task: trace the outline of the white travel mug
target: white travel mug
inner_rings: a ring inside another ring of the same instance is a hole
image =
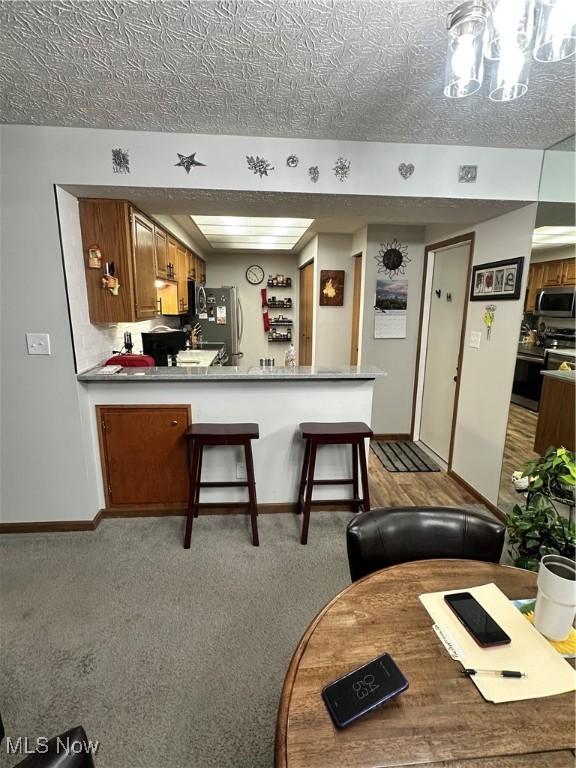
[[[576,562],[568,558],[556,555],[545,555],[541,561],[537,579],[538,589],[535,609],[534,624],[540,633],[552,640],[565,640],[569,633],[576,614]]]

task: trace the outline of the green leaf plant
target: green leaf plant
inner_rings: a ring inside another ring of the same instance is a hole
[[[537,571],[541,557],[547,554],[557,554],[574,559],[576,552],[575,544],[576,534],[574,523],[560,516],[554,502],[561,502],[573,506],[575,502],[576,474],[575,454],[562,447],[560,448],[549,448],[543,456],[530,462],[525,466],[523,476],[529,477],[528,491],[524,507],[517,504],[506,517],[506,524],[510,548],[509,552],[516,566],[528,570]]]

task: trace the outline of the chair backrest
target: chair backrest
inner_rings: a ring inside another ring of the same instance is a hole
[[[356,515],[347,526],[347,548],[351,579],[355,581],[377,570],[400,563],[424,559],[441,558],[459,558],[498,562],[502,552],[505,530],[503,525],[486,514],[464,509],[440,507],[399,507],[376,509]]]

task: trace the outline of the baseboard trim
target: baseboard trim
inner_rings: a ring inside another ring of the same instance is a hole
[[[161,505],[117,507],[106,509],[101,509],[92,520],[24,522],[20,523],[0,523],[0,534],[53,533],[95,531],[103,519],[167,517],[175,516],[184,517],[186,513],[186,505]],[[217,503],[206,503],[200,505],[200,515],[237,514],[244,514],[247,510],[247,504],[243,502],[231,502],[227,504]],[[296,503],[264,503],[258,505],[258,514],[296,513],[297,508]],[[314,509],[322,511],[336,511],[344,509],[353,511],[352,504],[349,500],[329,502],[315,505]]]
[[[455,472],[451,469],[448,470],[448,475],[453,479],[465,490],[471,495],[475,497],[478,501],[488,508],[501,522],[505,523],[505,515],[500,509],[481,494],[469,484]]]
[[[374,434],[372,439],[378,441],[410,441],[412,438],[410,433],[390,433],[388,434]]]

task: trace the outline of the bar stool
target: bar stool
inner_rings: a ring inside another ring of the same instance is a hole
[[[190,548],[193,518],[198,517],[200,502],[200,489],[210,487],[247,487],[249,496],[248,508],[250,513],[252,532],[252,542],[254,546],[259,546],[257,523],[257,509],[256,492],[251,440],[259,438],[259,428],[257,423],[197,423],[189,427],[186,433],[190,468],[189,491],[187,519],[184,544],[184,548]],[[202,482],[201,477],[203,454],[203,448],[207,446],[227,446],[236,445],[244,447],[247,481],[232,481]]]
[[[301,544],[307,544],[311,505],[331,503],[324,500],[312,501],[313,485],[352,485],[353,495],[352,504],[356,513],[361,506],[365,512],[370,509],[370,503],[367,466],[364,439],[372,437],[373,431],[363,422],[308,422],[300,424],[302,436],[306,441],[305,453],[302,468],[298,498],[297,514],[303,511],[303,522]],[[315,480],[314,477],[317,449],[321,445],[348,445],[352,445],[352,459],[353,477],[349,479],[329,479]],[[360,463],[360,470],[362,489],[362,498],[359,497],[358,459]]]

